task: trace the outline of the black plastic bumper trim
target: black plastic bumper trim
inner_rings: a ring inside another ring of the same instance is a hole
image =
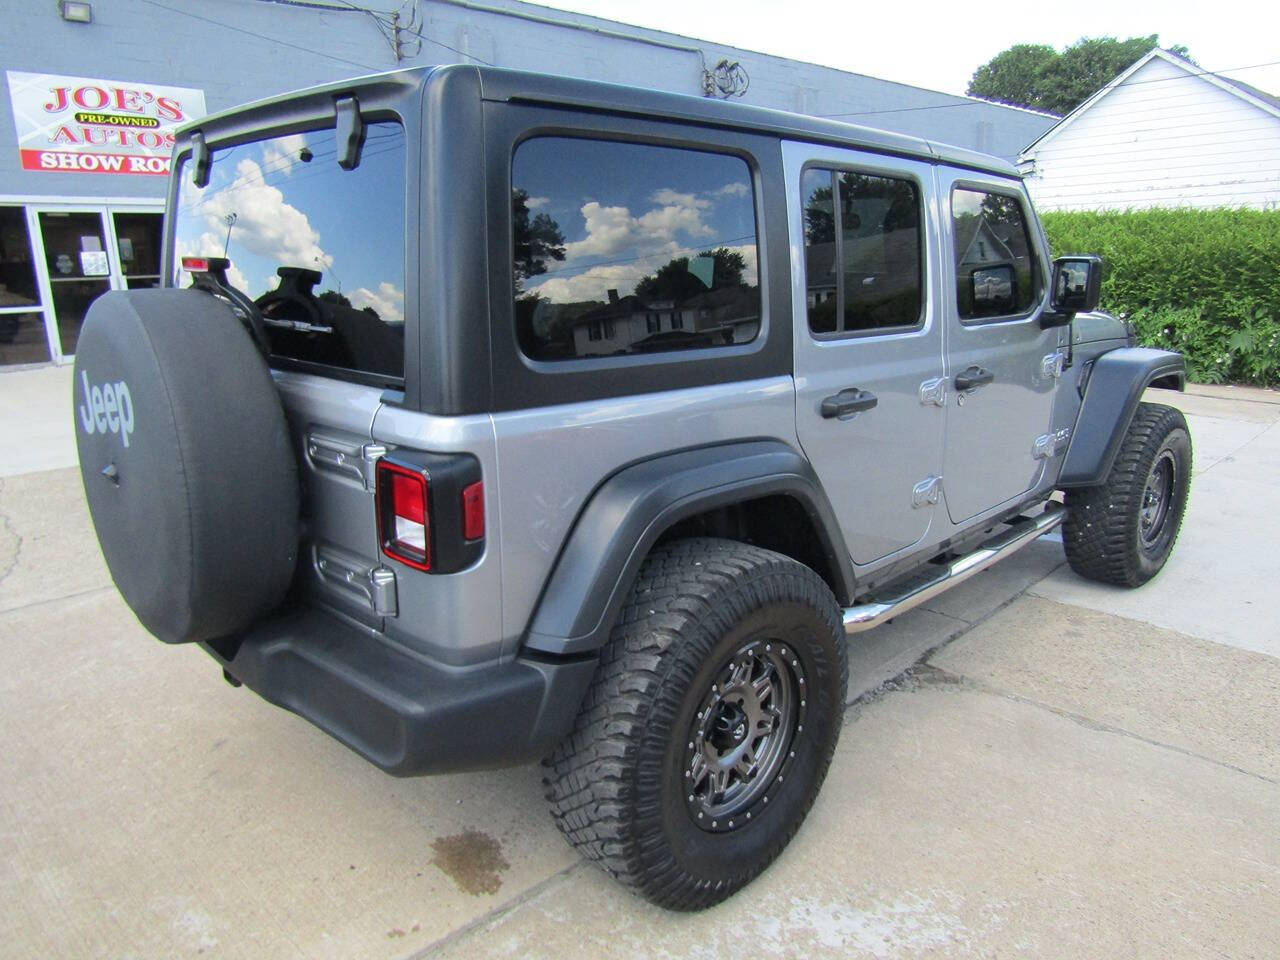
[[[273,703],[303,717],[390,774],[404,776],[491,768],[518,764],[544,757],[569,730],[597,665],[594,657],[560,660],[523,658],[461,673],[432,666],[320,610],[306,608],[261,624],[245,635],[231,660],[225,659],[210,645],[202,644],[230,676]]]

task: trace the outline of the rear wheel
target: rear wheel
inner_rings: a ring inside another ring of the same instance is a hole
[[[1188,498],[1192,457],[1190,437],[1183,414],[1173,407],[1142,403],[1135,415],[1107,480],[1100,486],[1069,491],[1066,498],[1068,513],[1063,528],[1064,545],[1071,568],[1082,576],[1102,582],[1131,587],[1147,582],[1163,568],[1177,539]]]
[[[556,823],[579,851],[652,902],[674,909],[696,909],[720,902],[755,877],[781,852],[801,823],[821,786],[839,735],[847,678],[846,651],[837,602],[824,582],[809,569],[779,554],[732,541],[695,539],[664,545],[648,558],[624,608],[573,732],[547,761],[544,781]]]

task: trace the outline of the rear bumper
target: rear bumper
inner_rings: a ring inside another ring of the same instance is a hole
[[[405,776],[514,765],[543,757],[569,731],[596,666],[595,658],[515,660],[469,671],[447,670],[407,654],[374,635],[309,607],[265,622],[247,633],[229,658],[218,651],[230,652],[228,644],[202,644],[230,675],[272,703],[300,715],[392,775]]]

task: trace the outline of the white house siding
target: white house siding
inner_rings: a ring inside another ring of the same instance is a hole
[[[1038,210],[1116,210],[1156,207],[1248,207],[1273,210],[1280,206],[1280,118],[1156,56],[1026,156],[1034,161],[1034,173],[1026,180]]]

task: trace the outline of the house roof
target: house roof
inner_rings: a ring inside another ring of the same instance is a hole
[[[1274,96],[1240,80],[1219,75],[1219,79],[1249,95],[1280,110],[1280,97]]]
[[[1280,99],[1240,81],[1230,79],[1202,69],[1190,61],[1162,49],[1155,48],[1138,60],[1023,149],[1019,161],[1029,159],[1033,152],[1057,135],[1152,60],[1158,58],[1186,72],[1187,76],[1194,76],[1223,90],[1280,119]]]

